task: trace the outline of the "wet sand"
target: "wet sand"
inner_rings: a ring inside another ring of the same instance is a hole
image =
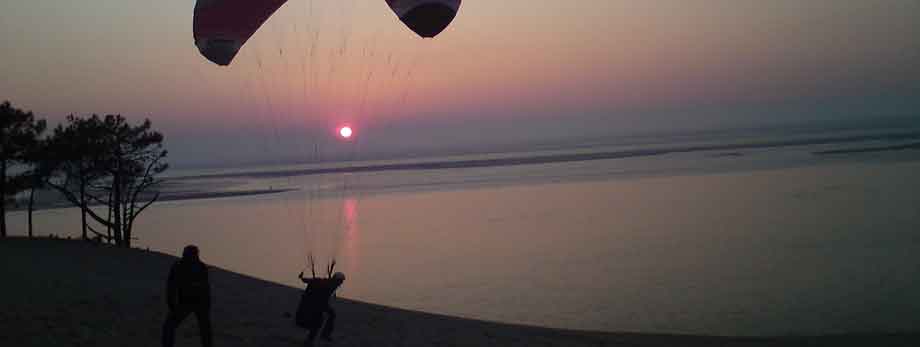
[[[158,346],[162,321],[166,315],[164,293],[165,280],[169,267],[177,258],[162,253],[94,245],[78,241],[11,238],[0,240],[0,318],[0,346]],[[318,340],[316,346],[915,346],[920,345],[920,333],[889,334],[885,333],[807,337],[721,337],[573,331],[488,322],[405,310],[339,298],[335,304],[339,317],[333,344]],[[294,326],[290,316],[297,303],[301,290],[212,267],[210,271],[214,306],[212,312],[216,346],[302,346],[305,333]],[[190,316],[177,333],[177,346],[199,346],[195,318]]]

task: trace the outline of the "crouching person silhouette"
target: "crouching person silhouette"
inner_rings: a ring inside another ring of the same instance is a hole
[[[335,291],[345,281],[345,275],[338,271],[329,278],[321,278],[315,277],[305,278],[302,271],[298,276],[307,286],[302,295],[300,303],[298,307],[295,319],[297,325],[308,330],[308,336],[305,342],[305,346],[312,346],[315,339],[322,327],[321,337],[325,340],[332,341],[331,335],[333,331],[336,317],[336,313],[329,303]]]
[[[174,344],[176,327],[192,312],[196,315],[202,346],[207,347],[212,347],[212,335],[209,311],[210,307],[210,289],[207,266],[200,261],[198,247],[191,245],[184,247],[182,258],[171,267],[167,283],[167,302],[169,311],[163,327],[162,338],[162,347],[172,347]]]

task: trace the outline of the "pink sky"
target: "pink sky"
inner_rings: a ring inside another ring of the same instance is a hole
[[[359,129],[410,128],[415,121],[433,134],[449,134],[454,146],[465,141],[482,141],[483,122],[517,122],[515,138],[560,137],[543,131],[558,121],[566,131],[593,133],[627,129],[754,123],[762,121],[737,110],[805,105],[798,115],[793,109],[787,117],[832,117],[838,108],[816,109],[810,105],[836,100],[860,106],[867,117],[882,105],[898,104],[893,111],[918,115],[917,91],[920,84],[920,1],[814,0],[810,1],[688,0],[465,1],[454,23],[434,40],[421,40],[402,26],[382,1],[291,0],[275,14],[247,44],[229,69],[212,65],[199,55],[191,39],[192,1],[147,2],[102,0],[90,3],[67,1],[31,1],[0,4],[5,17],[0,26],[0,48],[5,54],[0,66],[0,97],[55,121],[71,113],[120,113],[133,118],[149,116],[175,145],[213,149],[233,143],[263,141],[266,134],[277,132],[306,135],[348,121]],[[656,111],[706,109],[691,116]],[[527,127],[529,120],[544,122],[540,127]],[[313,44],[316,58],[304,58]]]

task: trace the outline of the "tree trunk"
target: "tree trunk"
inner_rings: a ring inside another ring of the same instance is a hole
[[[126,215],[124,222],[127,235],[131,236],[133,232],[133,224],[135,216],[133,203],[127,203],[127,201],[125,205]]]
[[[30,190],[28,208],[28,236],[30,239],[33,238],[33,219],[34,203],[35,187],[31,187]]]
[[[85,180],[82,176],[80,182],[80,199],[81,211],[82,233],[82,240],[88,240],[87,229],[86,208],[87,210],[88,206],[86,202],[85,189],[86,185]]]
[[[106,233],[109,241],[112,242],[113,238],[112,237],[112,228],[110,222],[111,224],[112,218],[112,206],[111,208],[112,200],[112,191],[109,191],[107,201],[107,216],[106,220],[109,224],[106,225]]]
[[[121,221],[121,225],[126,241],[126,246],[130,248],[131,244],[131,232],[129,222],[129,217],[127,207],[123,205],[122,208],[122,213],[123,213]]]
[[[113,185],[112,196],[113,200],[110,204],[113,208],[114,221],[113,222],[113,231],[115,235],[118,246],[130,247],[130,241],[123,237],[122,233],[121,198],[121,180],[119,167],[115,169],[116,172],[113,176]]]
[[[121,222],[124,235],[126,239],[126,245],[130,248],[132,239],[131,230],[131,217],[128,200],[130,199],[130,187],[127,187],[126,191],[121,192],[125,195],[125,201],[122,207],[122,212],[123,214]]]
[[[0,160],[0,237],[5,238],[7,234],[5,215],[6,210],[5,206],[6,200],[6,179],[7,165],[6,160]]]
[[[130,223],[127,218],[123,220],[123,226],[124,232],[126,236],[126,244],[129,249],[131,246],[131,233],[132,235],[131,227]]]

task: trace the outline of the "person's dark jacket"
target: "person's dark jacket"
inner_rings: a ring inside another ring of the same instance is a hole
[[[309,303],[321,307],[327,307],[330,299],[335,291],[343,282],[327,278],[310,278],[301,280],[307,285],[306,291]]]
[[[342,283],[342,281],[326,278],[300,278],[307,286],[302,295],[295,318],[295,321],[298,326],[309,329],[318,329],[322,324],[322,317],[323,313],[331,309],[329,303],[333,294]]]
[[[167,297],[169,308],[174,311],[177,308],[189,308],[206,309],[210,308],[210,287],[208,277],[208,271],[206,265],[197,259],[182,259],[174,264],[170,271],[167,286]]]

